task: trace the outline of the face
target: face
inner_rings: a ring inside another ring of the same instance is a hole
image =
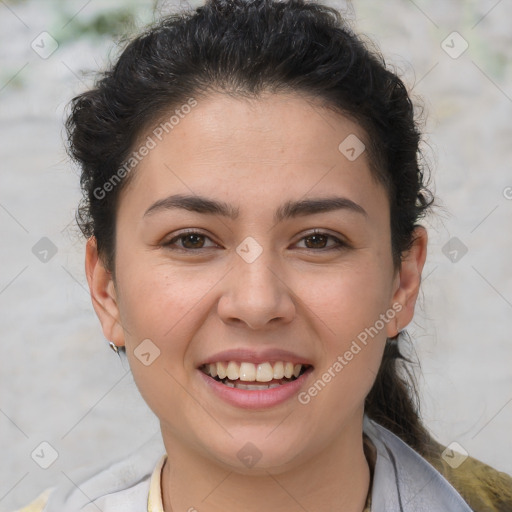
[[[269,95],[257,100],[235,99],[220,94],[201,99],[160,141],[149,131],[156,144],[137,167],[133,179],[121,193],[116,222],[116,283],[97,258],[93,239],[87,246],[87,273],[95,307],[107,338],[126,348],[131,369],[142,396],[160,420],[164,439],[228,468],[245,471],[244,450],[257,452],[259,467],[281,471],[306,461],[361,429],[364,400],[376,377],[387,336],[393,336],[411,320],[424,258],[424,245],[414,250],[398,272],[393,268],[388,197],[384,188],[372,177],[366,151],[354,159],[354,152],[340,144],[346,139],[360,144],[367,136],[357,124],[298,95]]]

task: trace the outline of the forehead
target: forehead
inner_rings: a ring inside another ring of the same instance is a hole
[[[214,197],[222,193],[223,199],[237,205],[250,204],[250,200],[259,201],[261,209],[273,199],[296,198],[307,195],[327,194],[337,190],[349,195],[354,202],[363,202],[378,195],[381,208],[386,194],[370,170],[369,158],[365,148],[367,135],[358,124],[344,116],[322,107],[313,99],[297,94],[268,94],[255,99],[238,98],[222,94],[214,94],[197,98],[196,107],[180,110],[179,106],[170,110],[169,115],[142,134],[139,145],[149,141],[152,148],[137,166],[125,193],[142,206],[151,196],[153,200],[175,192]]]

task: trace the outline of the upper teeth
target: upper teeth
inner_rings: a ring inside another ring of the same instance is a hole
[[[220,362],[208,364],[204,366],[204,371],[213,377],[218,377],[221,379],[227,378],[231,380],[251,381],[268,382],[274,379],[291,378],[292,376],[299,377],[303,364],[294,364],[290,362],[277,362],[273,363],[267,362],[256,364],[248,362],[240,362],[230,361],[228,362]]]

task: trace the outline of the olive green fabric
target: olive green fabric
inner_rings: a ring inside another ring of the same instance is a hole
[[[445,448],[432,439],[430,453],[423,457],[445,477],[475,512],[512,512],[512,476],[499,471],[472,457],[465,459],[459,467],[453,468],[441,457]]]

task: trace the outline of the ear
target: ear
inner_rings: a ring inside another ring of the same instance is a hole
[[[397,282],[392,301],[393,309],[397,312],[395,317],[397,322],[387,322],[387,337],[390,338],[396,336],[400,330],[404,328],[412,321],[421,281],[421,275],[426,258],[428,238],[427,232],[425,228],[417,225],[413,232],[413,242],[412,246],[408,252],[402,255],[401,265],[395,282]]]
[[[114,283],[111,272],[107,270],[98,254],[96,239],[93,236],[88,239],[86,247],[85,270],[92,300],[93,306],[102,326],[103,333],[107,340],[112,341],[118,346],[124,346],[124,332],[122,328]]]

